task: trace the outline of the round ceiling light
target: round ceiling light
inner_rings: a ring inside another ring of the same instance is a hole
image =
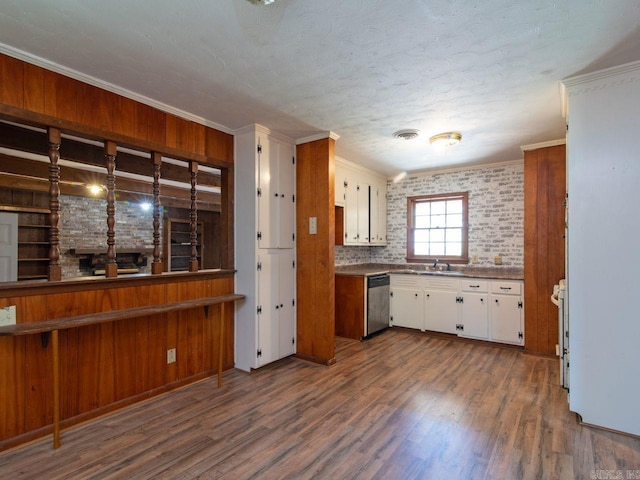
[[[435,135],[430,138],[430,143],[436,147],[446,147],[455,145],[461,141],[462,135],[458,132],[447,132]]]
[[[400,130],[393,133],[393,137],[402,139],[406,140],[410,140],[414,139],[419,136],[419,130],[411,129],[403,129],[405,130]]]

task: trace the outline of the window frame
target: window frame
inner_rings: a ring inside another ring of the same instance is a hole
[[[453,193],[413,196],[414,197],[407,197],[407,253],[406,260],[410,263],[424,263],[433,262],[437,259],[442,262],[458,264],[469,264],[468,249],[468,192],[455,192]],[[463,207],[462,218],[462,250],[460,256],[449,256],[417,255],[414,253],[415,215],[415,208],[418,203],[447,200],[453,200],[461,198]]]

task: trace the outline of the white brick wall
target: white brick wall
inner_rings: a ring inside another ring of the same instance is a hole
[[[409,176],[397,184],[390,182],[388,186],[388,200],[387,229],[388,245],[384,247],[336,247],[336,265],[341,265],[366,262],[402,264],[406,262],[406,233],[407,197],[411,196],[469,191],[469,256],[477,255],[479,266],[489,266],[494,264],[494,256],[501,255],[504,265],[523,268],[524,264],[524,165],[521,161],[498,166],[477,167],[458,171],[438,172]]]

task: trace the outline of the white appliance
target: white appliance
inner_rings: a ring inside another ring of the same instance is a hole
[[[567,314],[566,295],[566,281],[562,278],[557,285],[554,285],[554,290],[550,300],[558,307],[559,336],[556,354],[560,357],[560,385],[569,391],[569,318]]]

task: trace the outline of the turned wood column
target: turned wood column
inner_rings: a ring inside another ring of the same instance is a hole
[[[160,236],[160,213],[161,209],[160,198],[160,187],[161,165],[162,161],[161,154],[154,152],[152,153],[153,169],[153,251],[152,274],[161,274],[163,271],[163,263],[161,259]]]
[[[60,248],[59,221],[60,215],[59,197],[60,193],[59,183],[60,179],[60,168],[58,164],[61,139],[61,133],[59,129],[53,128],[48,128],[49,156],[50,161],[49,170],[49,207],[50,211],[49,218],[49,241],[50,245],[49,256],[48,281],[61,281]]]
[[[105,267],[105,277],[117,277],[116,249],[115,248],[115,166],[116,152],[116,143],[111,141],[105,141],[105,154],[107,170],[107,259]]]
[[[189,264],[189,272],[197,272],[199,268],[197,253],[197,193],[196,189],[197,183],[198,163],[194,161],[189,161],[189,168],[191,176],[191,197],[190,220],[190,240],[191,248]]]

